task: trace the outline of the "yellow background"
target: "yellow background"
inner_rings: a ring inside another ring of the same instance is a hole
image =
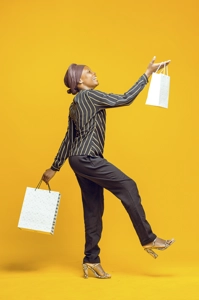
[[[4,268],[21,265],[70,264],[82,262],[84,243],[84,232],[80,191],[72,171],[67,162],[51,182],[51,189],[60,191],[62,195],[54,237],[36,233],[20,231],[17,226],[26,186],[36,187],[44,171],[51,166],[66,130],[68,109],[73,97],[66,93],[63,77],[67,68],[71,63],[86,64],[97,73],[100,84],[98,88],[106,92],[123,93],[144,73],[152,57],[156,55],[158,61],[170,59],[169,74],[171,78],[169,109],[146,106],[145,102],[149,84],[131,106],[107,110],[107,132],[104,156],[137,182],[147,218],[156,234],[163,238],[176,238],[176,244],[166,253],[160,253],[161,262],[198,263],[198,249],[199,245],[198,216],[199,203],[198,180],[199,145],[198,134],[199,130],[198,117],[199,104],[198,97],[198,52],[198,2],[193,0],[180,2],[176,0],[162,1],[133,1],[129,0],[117,1],[48,1],[0,1],[0,23],[1,45],[0,49],[1,157],[1,170],[0,235],[1,239],[0,254],[0,264]],[[148,257],[141,247],[130,221],[119,200],[106,191],[103,237],[100,244],[102,262],[132,268],[141,264],[148,268],[154,263],[152,258]]]

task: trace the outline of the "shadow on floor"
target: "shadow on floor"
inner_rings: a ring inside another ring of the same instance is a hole
[[[142,273],[141,276],[143,276],[155,278],[165,278],[174,277],[177,275],[175,274],[168,273],[164,272],[166,273],[161,273],[161,274],[157,272],[156,274],[148,273]]]
[[[13,272],[30,272],[37,271],[41,268],[40,267],[36,262],[11,262],[0,266],[0,269],[4,271]]]

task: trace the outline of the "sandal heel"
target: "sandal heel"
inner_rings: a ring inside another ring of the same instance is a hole
[[[83,267],[84,277],[86,279],[88,279],[88,266],[85,264],[83,264],[82,267]]]
[[[155,259],[159,256],[151,249],[149,247],[147,250],[147,248],[143,249]]]

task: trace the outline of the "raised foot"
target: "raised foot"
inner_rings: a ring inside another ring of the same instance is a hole
[[[168,240],[164,240],[160,238],[157,237],[154,241],[144,246],[144,250],[153,257],[156,258],[159,256],[152,250],[154,249],[163,251],[164,250],[165,250],[175,242],[175,239]]]

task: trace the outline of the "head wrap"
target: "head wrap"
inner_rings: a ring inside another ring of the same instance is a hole
[[[69,88],[68,93],[72,93],[74,95],[79,91],[77,85],[78,84],[81,77],[82,72],[85,65],[83,65],[71,64],[68,69],[64,77],[64,81],[65,85]]]

